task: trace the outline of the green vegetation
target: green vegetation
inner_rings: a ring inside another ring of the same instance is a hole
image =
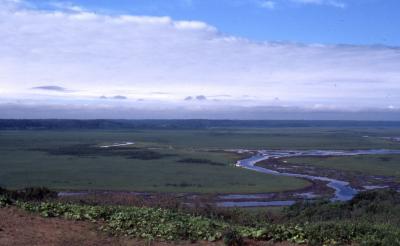
[[[0,208],[6,207],[13,204],[13,203],[10,198],[9,198],[5,196],[1,196],[0,194]]]
[[[400,155],[361,155],[357,156],[349,156],[315,157],[300,157],[286,158],[287,162],[293,164],[303,164],[327,168],[339,169],[339,170],[359,172],[371,175],[395,176],[400,178]]]
[[[290,222],[311,222],[334,221],[338,222],[346,220],[349,221],[355,221],[373,224],[388,224],[396,226],[400,226],[400,193],[393,190],[382,190],[380,191],[370,191],[357,194],[351,201],[342,203],[332,203],[328,201],[312,202],[301,202],[289,207],[285,211],[286,216]]]
[[[39,151],[46,152],[51,155],[66,155],[79,157],[94,158],[103,156],[108,157],[118,156],[127,158],[128,159],[150,160],[159,159],[166,157],[171,156],[171,154],[167,154],[145,149],[141,148],[131,147],[128,148],[124,147],[114,147],[102,148],[98,146],[92,146],[88,144],[77,144],[77,145],[54,147],[31,149],[33,151]]]
[[[224,149],[240,148],[249,149],[372,149],[383,148],[400,149],[400,144],[381,137],[400,136],[400,131],[396,128],[312,128],[308,127],[284,128],[210,128],[173,130],[171,126],[163,130],[159,124],[160,128],[152,129],[135,128],[130,130],[123,128],[99,130],[81,129],[57,130],[0,130],[0,185],[10,188],[20,188],[28,186],[44,186],[61,190],[80,190],[84,189],[121,190],[159,192],[242,193],[270,192],[299,189],[311,184],[304,180],[288,177],[271,176],[233,167],[234,163],[241,157],[235,154],[220,151]],[[371,161],[371,173],[377,172],[386,175],[398,169],[395,159],[375,166],[375,160]],[[99,148],[102,146],[126,141],[135,142],[136,145],[107,148]],[[362,170],[366,168],[362,165],[354,165],[354,170]],[[344,163],[342,168],[349,168]],[[101,122],[106,125],[111,122]]]
[[[51,190],[45,187],[32,187],[26,188],[19,190],[8,190],[0,187],[0,196],[9,199],[27,201],[37,200],[41,200],[55,198],[57,197],[57,192]]]
[[[53,130],[57,129],[62,130],[93,129],[111,130],[116,129],[170,129],[174,130],[191,129],[230,128],[277,128],[288,127],[297,128],[301,127],[306,128],[318,128],[322,127],[329,128],[357,128],[387,128],[400,127],[400,123],[393,121],[360,121],[310,120],[235,120],[201,120],[197,119],[181,120],[103,120],[94,120],[40,119],[23,120],[11,119],[0,119],[0,130],[27,130],[31,129],[38,130]]]
[[[177,131],[173,132],[155,131],[94,131],[90,130],[72,131],[55,131],[0,131],[0,185],[10,188],[20,188],[28,186],[44,186],[60,190],[84,190],[88,189],[109,190],[122,190],[156,192],[245,193],[269,192],[298,189],[309,185],[308,181],[292,178],[266,175],[234,167],[233,164],[241,157],[236,154],[219,151],[208,151],[202,148],[194,147],[197,143],[195,132]],[[132,140],[136,145],[106,148],[99,146]],[[201,145],[207,146],[212,143],[217,137],[212,137]],[[180,141],[187,141],[185,146]],[[201,134],[209,135],[209,131]]]
[[[213,241],[220,238],[222,235],[221,231],[226,225],[220,222],[201,217],[189,216],[191,215],[172,212],[164,209],[129,207],[109,207],[78,205],[46,202],[37,204],[20,202],[16,204],[25,210],[39,213],[43,216],[48,217],[63,217],[68,219],[97,221],[98,220],[103,220],[107,223],[103,229],[113,234],[119,234],[148,239],[181,240],[206,240]]]
[[[381,125],[377,123],[375,128],[323,126],[324,122],[314,122],[318,127],[278,127],[281,122],[271,122],[272,128],[257,128],[266,122],[233,122],[187,121],[180,127],[177,121],[142,121],[138,122],[122,121],[31,121],[18,123],[14,129],[36,129],[32,130],[0,130],[0,186],[11,188],[20,188],[32,186],[44,186],[57,190],[123,190],[167,193],[184,192],[215,193],[252,193],[275,192],[300,189],[311,184],[307,181],[289,177],[272,176],[234,167],[234,163],[243,156],[222,150],[239,148],[250,149],[400,149],[400,143],[391,141],[387,137],[400,136],[399,128],[376,128]],[[15,191],[0,189],[0,207],[13,206],[48,217],[60,217],[69,219],[101,222],[101,229],[115,235],[125,235],[152,240],[199,240],[222,241],[229,245],[239,245],[246,239],[273,241],[287,241],[312,245],[400,245],[400,193],[390,190],[372,191],[358,194],[351,201],[331,203],[327,201],[301,202],[287,208],[267,208],[233,209],[216,208],[196,200],[192,206],[187,206],[170,194],[156,194],[154,199],[118,197],[124,194],[114,194],[104,201],[102,196],[71,199],[56,198],[56,193],[46,188],[29,188]],[[400,155],[368,155],[363,156],[287,158],[290,163],[305,164],[375,175],[396,176],[400,178]],[[100,146],[132,141],[135,145],[104,148]],[[0,129],[12,129],[14,122],[0,121]],[[250,124],[251,128],[240,128],[241,124]],[[296,122],[297,126],[308,126],[303,122]]]
[[[201,159],[189,158],[185,158],[187,159],[182,159],[177,162],[183,163],[202,164],[209,165],[220,166],[224,166],[224,164],[222,163],[214,162],[207,159]]]
[[[271,223],[261,220],[256,224],[252,226],[229,222],[223,218],[208,218],[204,216],[197,216],[192,213],[156,208],[113,206],[99,206],[71,204],[52,201],[43,202],[10,200],[6,197],[0,195],[0,204],[5,207],[14,205],[27,211],[38,213],[45,217],[59,217],[76,220],[101,221],[101,229],[115,235],[124,235],[152,240],[166,240],[170,241],[189,240],[195,241],[200,240],[207,240],[211,241],[222,240],[228,245],[239,245],[243,238],[270,241],[288,241],[301,244],[305,243],[311,245],[382,245],[393,246],[400,245],[399,214],[400,216],[400,194],[394,191],[387,190],[362,193],[358,195],[351,201],[344,203],[303,203],[292,206],[283,212],[279,223]],[[391,214],[391,219],[385,220]]]

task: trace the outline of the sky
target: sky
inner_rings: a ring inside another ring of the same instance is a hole
[[[399,1],[389,0],[140,0],[37,1],[33,0],[0,0],[0,118],[80,118],[85,119],[102,118],[133,119],[182,118],[238,119],[315,119],[400,120],[400,28]]]

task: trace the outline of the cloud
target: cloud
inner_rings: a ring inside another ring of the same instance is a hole
[[[118,95],[114,96],[113,95],[112,99],[122,100],[129,99],[125,96]]]
[[[218,98],[231,98],[232,96],[233,95],[225,94],[220,94],[216,95],[209,96],[207,97]]]
[[[192,96],[188,96],[183,99],[186,101],[190,101],[194,100],[201,101],[206,101],[207,99],[207,97],[203,95],[199,95],[194,97]]]
[[[103,95],[103,96],[98,97],[101,99],[113,99],[120,100],[124,100],[128,99],[128,97],[120,95],[112,96],[113,97],[108,97]]]
[[[0,119],[20,118],[27,119],[47,118],[70,119],[154,119],[225,119],[270,120],[284,119],[297,120],[316,120],[320,119],[331,120],[391,120],[400,121],[400,109],[392,109],[378,110],[368,109],[360,111],[338,111],[326,109],[314,110],[306,110],[302,108],[288,107],[249,107],[251,108],[237,106],[226,108],[223,110],[212,108],[204,111],[186,108],[181,108],[177,110],[173,108],[160,109],[154,108],[124,107],[120,105],[111,110],[107,107],[95,107],[84,105],[73,106],[69,105],[48,105],[44,104],[39,106],[35,105],[5,104],[0,104]]]
[[[322,5],[332,6],[335,7],[340,8],[344,8],[347,6],[344,2],[335,0],[289,0],[295,3],[304,4]]]
[[[36,105],[40,107],[58,105],[74,107],[81,105],[91,105],[92,109],[102,106],[111,111],[120,103],[116,100],[103,100],[99,103],[99,95],[121,95],[126,98],[145,99],[140,105],[151,113],[165,108],[179,110],[183,107],[188,107],[187,111],[194,110],[205,112],[214,107],[222,111],[237,107],[256,109],[272,106],[314,110],[329,109],[344,111],[350,108],[361,111],[367,109],[385,110],[390,106],[395,108],[400,106],[400,47],[305,44],[278,42],[254,42],[250,40],[220,33],[216,28],[206,23],[191,20],[177,21],[167,17],[98,14],[87,10],[79,12],[59,9],[48,11],[28,7],[14,2],[0,0],[0,104],[14,103],[18,101],[20,105]],[[55,95],[54,90],[41,88],[41,93],[34,93],[29,88],[38,87],[35,81],[64,81],[61,88],[74,88],[74,93]],[[190,95],[224,95],[231,95],[218,103],[208,99],[201,103],[185,103],[182,99]],[[134,106],[136,100],[125,100],[126,106]],[[170,94],[158,94],[153,91],[167,92]]]
[[[196,99],[200,101],[208,100],[207,99],[204,95],[199,95],[195,97],[197,98]]]
[[[83,12],[87,10],[82,7],[69,2],[64,2],[58,1],[56,2],[48,2],[47,4],[51,7],[55,8],[55,9],[63,11],[78,12]]]
[[[301,5],[306,5],[304,6],[310,5],[325,6],[339,8],[346,8],[347,4],[343,1],[339,0],[241,0],[242,3],[252,4],[258,6],[258,7],[272,10],[277,8],[278,6],[282,7],[289,7],[294,4]]]
[[[259,4],[260,7],[270,9],[274,9],[276,6],[276,2],[274,1],[260,1]]]
[[[37,90],[53,91],[58,92],[69,92],[71,91],[66,89],[66,88],[60,86],[56,86],[48,85],[46,86],[41,86],[33,87],[30,89]]]

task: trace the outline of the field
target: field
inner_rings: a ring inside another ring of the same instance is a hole
[[[331,168],[346,171],[359,172],[365,174],[373,175],[394,176],[400,180],[400,155],[374,155],[372,156],[358,156],[324,157],[304,157],[286,158],[287,162],[293,164],[303,164],[325,168]]]
[[[147,244],[151,241],[156,245],[188,244],[189,241],[207,245],[246,245],[278,245],[400,245],[399,236],[400,195],[393,189],[381,189],[359,193],[349,201],[330,202],[326,200],[305,201],[295,195],[302,192],[328,196],[333,192],[321,184],[291,177],[273,176],[243,169],[233,166],[237,160],[247,157],[250,153],[240,154],[225,150],[236,149],[331,150],[376,149],[400,149],[400,144],[392,138],[400,136],[400,128],[369,127],[272,127],[266,128],[214,127],[186,129],[157,128],[129,129],[63,129],[50,129],[0,130],[0,187],[11,189],[36,186],[46,186],[56,191],[69,190],[99,190],[153,192],[150,196],[142,195],[128,195],[124,192],[92,193],[69,197],[57,197],[56,192],[43,188],[32,188],[17,190],[0,189],[0,215],[5,222],[0,224],[0,243],[22,245],[31,242],[74,245],[77,240],[93,243],[115,245]],[[309,172],[348,181],[354,187],[362,189],[363,185],[374,185],[374,175],[380,175],[378,184],[386,184],[392,188],[399,187],[400,155],[366,155],[360,156],[326,157],[305,157],[266,160],[267,168],[290,168],[295,173]],[[215,193],[239,193],[241,198],[247,193],[270,193],[272,201],[295,199],[296,204],[286,207],[223,208],[209,203],[219,197]],[[128,142],[135,144],[115,147],[103,147]],[[81,239],[78,231],[88,234]],[[204,195],[192,196],[193,192]],[[192,200],[187,197],[201,197]],[[35,237],[40,232],[41,238]],[[38,216],[54,218],[47,219]]]
[[[184,129],[162,129],[82,130],[0,130],[0,186],[11,188],[20,188],[30,186],[45,186],[60,190],[78,190],[87,189],[162,192],[238,193],[247,193],[270,192],[299,189],[308,186],[309,182],[299,179],[261,174],[233,167],[234,163],[241,157],[236,154],[224,152],[221,150],[242,148],[247,149],[372,149],[383,148],[400,149],[400,144],[389,140],[383,137],[400,136],[400,130],[396,128],[336,128],[332,127],[316,128],[273,128],[215,128],[188,130]],[[375,157],[352,157],[356,158],[372,158],[367,163],[362,159],[357,162],[349,161],[343,162],[347,157],[317,162],[313,159],[312,163],[356,170],[378,172],[384,175],[399,171],[397,161],[399,157],[393,157],[388,161],[382,156]],[[106,149],[99,146],[127,141],[135,142],[135,145]]]
[[[184,149],[179,143],[174,143],[174,132],[155,134],[151,131],[141,132],[67,131],[63,132],[57,131],[25,131],[23,132],[1,132],[0,186],[11,188],[20,188],[30,186],[45,186],[61,190],[84,190],[89,189],[143,191],[162,192],[241,193],[267,192],[284,190],[297,189],[308,185],[308,182],[298,179],[270,176],[236,168],[233,165],[240,156],[222,152],[209,152],[204,150],[191,148],[190,141]],[[98,146],[122,141],[133,141],[137,144],[131,146],[121,147],[116,150],[103,149]],[[195,133],[191,133],[192,143],[195,142]]]

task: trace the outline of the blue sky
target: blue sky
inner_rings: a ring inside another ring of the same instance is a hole
[[[81,0],[68,2],[73,5],[77,5],[100,12],[115,14],[123,14],[158,16],[168,16],[177,20],[197,20],[205,22],[216,27],[222,32],[255,40],[266,41],[284,41],[308,43],[341,44],[382,44],[394,46],[400,45],[400,1],[395,0],[270,0],[168,0]],[[42,4],[43,8],[47,4]]]
[[[400,48],[398,2],[391,0],[181,0],[106,0],[72,1],[0,0],[0,118],[204,118],[259,119],[355,119],[400,120]]]

